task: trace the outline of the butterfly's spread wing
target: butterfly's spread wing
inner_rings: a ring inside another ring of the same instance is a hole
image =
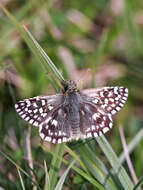
[[[102,135],[102,134],[107,132],[111,128],[112,128],[113,123],[112,118],[110,113],[107,113],[103,111],[100,107],[96,107],[95,105],[88,102],[87,102],[81,106],[80,115],[81,120],[80,123],[80,130],[83,135],[82,137],[84,138],[95,137]]]
[[[40,124],[39,131],[40,135],[42,139],[55,144],[69,141],[71,140],[71,129],[69,120],[68,116],[68,109],[62,105],[57,109],[48,117],[46,119],[43,123]]]
[[[62,100],[62,94],[54,94],[56,95],[46,96],[39,96],[23,100],[24,101],[19,101],[16,105],[15,103],[15,108],[19,115],[25,120],[29,123],[35,126],[39,126],[49,115],[50,114],[61,104]]]
[[[70,140],[70,124],[68,118],[68,111],[67,107],[64,107],[62,103],[63,94],[55,94],[57,95],[45,96],[39,96],[21,101],[20,101],[16,104],[15,105],[16,110],[21,117],[29,123],[35,126],[39,126],[39,133],[42,139],[49,142],[55,143],[59,143],[66,142]]]
[[[127,88],[119,87],[102,87],[104,88],[96,89],[89,89],[83,90],[81,91],[81,95],[83,102],[83,103],[80,110],[80,116],[81,120],[80,129],[84,133],[84,138],[92,137],[96,137],[99,136],[108,131],[112,128],[113,123],[112,119],[112,115],[119,111],[124,105],[127,99],[128,95],[128,90]]]
[[[88,101],[89,101],[99,107],[107,113],[111,113],[112,115],[119,111],[124,105],[127,99],[128,95],[128,89],[123,87],[102,87],[104,88],[94,89],[89,89],[83,90],[80,92],[84,95],[86,95],[85,98],[85,102]],[[83,98],[84,100],[84,97]]]
[[[18,102],[15,106],[16,110],[21,117],[28,122],[33,125],[39,127],[39,132],[42,139],[54,143],[60,143],[69,141],[73,139],[93,137],[99,136],[103,133],[107,132],[112,126],[112,115],[119,111],[124,104],[127,98],[128,94],[128,89],[121,87],[106,87],[98,89],[91,89],[83,90],[77,95],[80,97],[76,103],[76,110],[80,117],[76,117],[76,112],[75,115],[75,119],[80,118],[78,129],[76,133],[77,134],[73,133],[74,129],[73,122],[71,127],[71,116],[69,111],[69,107],[72,108],[68,104],[64,104],[64,94],[59,94],[48,96],[39,96],[21,101]]]
[[[40,124],[39,131],[40,135],[42,139],[47,141],[58,144],[57,143],[67,142],[73,140],[78,140],[79,138],[83,138],[96,137],[101,135],[106,132],[111,128],[112,128],[112,119],[111,114],[108,113],[108,114],[103,111],[99,108],[97,108],[93,105],[87,103],[85,104],[81,104],[80,109],[80,120],[79,129],[76,134],[73,134],[71,123],[69,119],[69,112],[68,107],[66,107],[62,105],[49,116],[44,122]]]

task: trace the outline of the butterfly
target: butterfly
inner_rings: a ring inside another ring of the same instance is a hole
[[[39,127],[39,133],[41,138],[46,141],[54,143],[54,144],[66,142],[73,140],[83,139],[100,136],[108,131],[112,128],[113,123],[112,116],[118,112],[124,105],[127,99],[128,95],[128,89],[123,87],[105,87],[93,89],[87,89],[79,91],[75,82],[71,80],[67,80],[64,84],[64,88],[62,93],[58,93],[54,95],[44,96],[39,96],[23,100],[15,104],[15,108],[19,115],[26,121],[34,126]]]

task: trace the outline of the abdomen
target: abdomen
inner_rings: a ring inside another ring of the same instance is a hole
[[[73,95],[69,95],[69,106],[68,104],[69,108],[69,120],[71,125],[71,129],[74,136],[75,135],[79,132],[80,127],[79,129],[80,121],[79,106],[79,104],[78,99],[76,94],[71,94]]]

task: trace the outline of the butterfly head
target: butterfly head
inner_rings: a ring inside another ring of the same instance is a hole
[[[64,84],[64,88],[63,92],[66,93],[71,93],[77,91],[77,86],[75,82],[71,80],[67,80],[67,82],[66,80]]]

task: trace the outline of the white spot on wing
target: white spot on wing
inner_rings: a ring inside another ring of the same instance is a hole
[[[45,100],[40,100],[42,101],[42,105],[43,107],[46,103],[46,101]]]
[[[18,108],[18,104],[15,104],[15,108],[17,109]]]
[[[109,101],[114,102],[114,99],[113,98],[109,98]]]
[[[42,113],[41,115],[42,117],[46,117],[47,115],[47,113]]]
[[[101,97],[104,97],[103,91],[101,91],[100,94]]]
[[[111,129],[113,124],[111,122],[110,124],[109,122],[109,126]]]
[[[110,128],[107,127],[103,128],[103,133],[107,133],[106,132],[110,130],[108,129]]]
[[[48,106],[48,109],[51,110],[53,109],[53,106]]]
[[[35,121],[32,119],[28,122],[31,124]]]
[[[91,129],[94,130],[96,129],[94,124],[93,126],[92,124]]]
[[[31,118],[28,116],[24,119],[27,121]]]
[[[40,133],[40,136],[43,140],[45,135],[42,133]]]
[[[126,101],[125,100],[121,100],[122,103],[124,104]]]
[[[96,113],[92,116],[94,120],[95,120],[100,116]]]
[[[38,107],[36,103],[34,101],[33,105],[34,107]]]
[[[38,112],[38,109],[36,109],[33,111],[34,113]]]
[[[108,109],[106,110],[111,111],[112,109],[112,107],[110,106],[106,108]]]
[[[93,103],[97,104],[99,100],[97,99],[96,99],[92,101]]]
[[[26,113],[28,110],[28,108],[25,108]]]
[[[92,137],[92,133],[90,132],[88,133],[87,134],[88,139],[90,137]]]
[[[21,115],[25,112],[22,111],[18,113],[20,114],[18,115]]]
[[[115,87],[114,89],[114,93],[117,94],[118,94],[118,90],[117,92],[118,88],[119,87]]]
[[[90,128],[87,128],[86,132],[90,131]]]
[[[47,130],[49,127],[49,125],[47,123],[45,127]],[[50,134],[50,129],[49,132]]]
[[[116,97],[115,100],[118,101],[119,99],[119,97]]]
[[[52,124],[56,127],[58,122],[56,122],[58,121],[54,119],[52,122]]]
[[[103,135],[102,134],[101,130],[100,132],[99,130],[99,136]]]
[[[94,133],[94,137],[98,137],[98,135],[95,131]]]
[[[110,90],[108,96],[109,97],[111,97],[113,94]]]
[[[127,97],[122,97],[123,100],[127,100]]]
[[[62,134],[62,132],[60,130],[58,134],[60,137]]]
[[[97,124],[96,129],[99,129],[99,126]]]
[[[107,104],[104,104],[100,106],[103,108],[103,109],[107,107]]]
[[[28,108],[31,104],[32,103],[28,100],[26,100],[27,106]]]
[[[58,143],[61,143],[62,142],[61,139],[62,138],[58,139]]]
[[[101,113],[103,116],[105,114],[104,111],[100,110],[98,110],[100,114]]]
[[[106,103],[104,104],[108,104],[108,99],[106,97],[104,102]]]
[[[120,107],[116,107],[116,109],[118,112],[121,108]]]
[[[114,114],[116,113],[116,110],[112,110],[111,113]]]
[[[47,136],[45,139],[45,141],[51,142],[51,137]]]
[[[108,114],[108,118],[109,116],[110,121],[112,121],[112,118],[111,114]]]
[[[33,125],[38,126],[38,122],[36,120],[33,124]]]
[[[121,103],[118,105],[122,107],[125,105]]]
[[[41,123],[39,126],[39,131],[40,133],[43,127]]]
[[[39,116],[37,115],[32,116],[35,118],[33,119],[35,119]]]
[[[56,144],[54,143],[56,143],[56,139],[54,138],[52,141],[52,143]]]
[[[39,110],[40,113],[43,113],[43,109],[42,106]]]
[[[65,137],[63,137],[63,142],[67,142],[67,138]]]
[[[26,114],[20,116],[24,119],[26,116]]]

